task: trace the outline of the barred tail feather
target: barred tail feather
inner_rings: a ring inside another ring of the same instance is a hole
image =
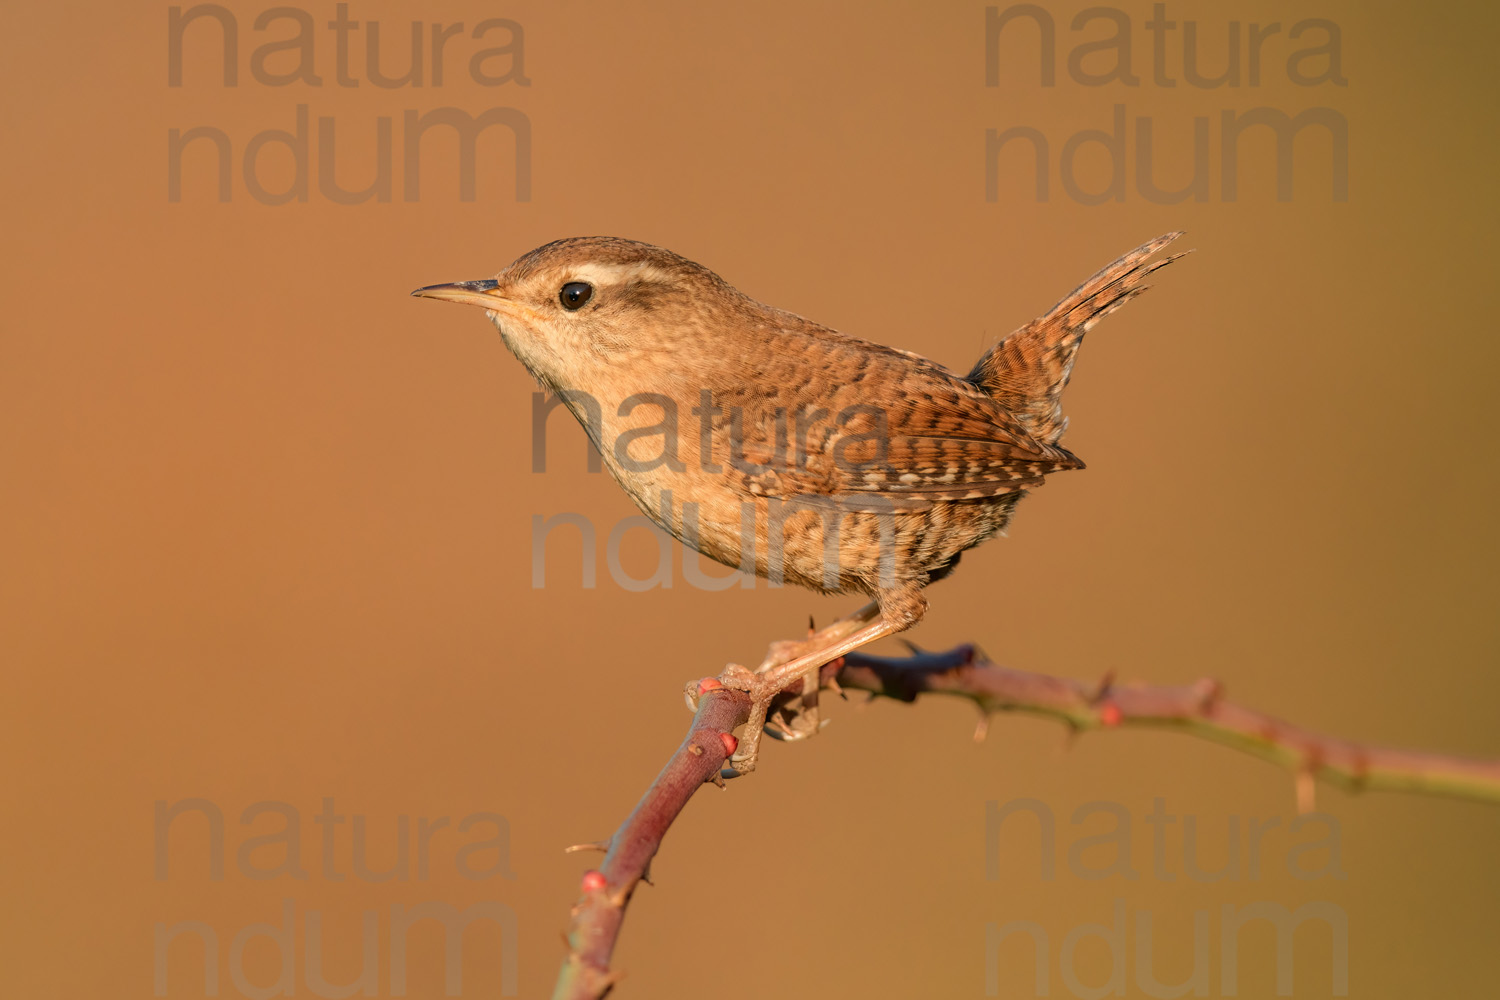
[[[1055,446],[1068,424],[1059,407],[1061,395],[1068,382],[1077,350],[1083,337],[1096,323],[1146,290],[1143,281],[1149,274],[1184,255],[1180,253],[1154,261],[1147,259],[1182,235],[1176,231],[1149,241],[1100,270],[1042,316],[1011,334],[983,355],[966,378],[995,398],[1019,419],[1037,442]]]

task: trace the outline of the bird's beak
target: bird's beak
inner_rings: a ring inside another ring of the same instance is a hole
[[[480,306],[489,310],[499,311],[510,305],[510,301],[495,292],[499,282],[493,278],[476,280],[428,286],[414,290],[411,294],[417,297],[426,297]]]

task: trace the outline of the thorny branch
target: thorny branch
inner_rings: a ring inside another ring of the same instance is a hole
[[[631,894],[644,877],[665,833],[691,796],[708,781],[722,782],[719,773],[736,747],[732,730],[747,720],[751,705],[747,694],[722,687],[718,682],[707,679],[696,684],[697,706],[688,734],[627,819],[605,845],[578,845],[606,847],[606,855],[599,869],[586,872],[582,880],[582,896],[573,909],[567,941],[569,949],[554,992],[554,998],[596,998],[606,996],[620,976],[609,969],[609,961]]]
[[[1135,726],[1173,729],[1247,752],[1294,770],[1300,810],[1312,809],[1314,781],[1319,778],[1347,789],[1417,792],[1500,803],[1500,762],[1371,746],[1320,734],[1225,700],[1220,683],[1206,679],[1182,686],[1114,683],[1112,675],[1095,684],[1008,668],[990,662],[971,644],[947,651],[892,658],[853,653],[823,668],[822,685],[910,702],[923,694],[946,694],[970,699],[982,713],[975,740],[982,739],[993,713],[1018,712],[1057,719],[1074,732]],[[720,771],[736,747],[732,731],[747,720],[750,704],[748,696],[709,677],[689,685],[688,694],[697,707],[686,738],[613,837],[597,847],[607,851],[601,866],[584,874],[581,898],[572,911],[568,950],[554,993],[554,1000],[604,998],[620,978],[608,965],[631,894],[644,877],[665,833],[695,791],[707,783],[724,784]],[[784,699],[800,695],[800,680],[783,691]]]

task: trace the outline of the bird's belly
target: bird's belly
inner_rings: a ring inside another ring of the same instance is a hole
[[[788,582],[820,592],[874,594],[910,580],[924,584],[929,574],[948,565],[956,555],[1003,530],[1021,493],[970,501],[941,501],[922,511],[850,511],[822,500],[803,502],[745,495],[726,489],[722,482],[703,483],[698,477],[680,474],[637,476],[622,484],[643,512],[684,544],[722,564],[778,582]]]
[[[925,585],[929,574],[948,565],[959,553],[1003,529],[1021,492],[967,500],[938,500],[922,510],[852,510],[827,496],[783,499],[746,492],[734,486],[749,479],[729,474],[735,458],[722,444],[706,449],[707,439],[666,418],[661,407],[649,404],[632,409],[629,420],[609,416],[628,407],[607,406],[599,440],[606,465],[640,510],[679,540],[717,562],[779,582],[791,582],[817,591],[875,593],[909,582]],[[679,414],[691,411],[686,402],[675,404]]]

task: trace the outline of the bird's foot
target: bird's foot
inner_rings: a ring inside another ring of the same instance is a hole
[[[862,645],[904,629],[920,614],[920,606],[915,615],[885,616],[882,604],[872,603],[850,615],[816,631],[810,625],[807,639],[775,642],[755,672],[731,663],[717,680],[726,687],[746,693],[752,704],[737,747],[721,777],[744,775],[756,768],[762,735],[785,741],[798,741],[816,734],[827,722],[821,718],[819,702],[823,667]],[[697,708],[691,691],[687,694],[690,707]],[[798,690],[788,696],[787,691],[796,683]]]
[[[757,766],[760,738],[766,729],[767,717],[770,705],[779,692],[773,689],[761,679],[760,675],[737,664],[730,664],[720,676],[720,682],[727,688],[749,694],[751,704],[749,715],[743,727],[736,751],[726,763],[726,767],[721,773],[721,777],[728,778],[750,773]]]
[[[753,673],[737,665],[720,676],[725,685],[748,693],[751,699],[751,709],[736,753],[728,763],[733,773],[743,775],[755,769],[762,734],[785,740],[802,740],[817,733],[823,726],[818,703],[822,667],[856,648],[899,630],[873,606],[814,633],[809,639],[793,643],[777,643],[759,669]],[[800,681],[800,690],[784,703],[776,703],[788,688]]]
[[[788,699],[775,703],[780,691],[772,695],[772,704],[768,711],[765,734],[778,741],[796,742],[816,734],[828,720],[821,720],[819,704],[821,665],[809,669],[800,676],[800,691]],[[808,652],[808,639],[774,642],[761,669],[767,670],[767,664],[778,666]],[[787,686],[798,683],[794,677]],[[810,638],[820,638],[815,632]]]
[[[829,721],[821,717],[819,705],[820,683],[820,668],[815,668],[801,678],[802,688],[798,694],[779,704],[773,703],[765,729],[766,735],[783,742],[796,742],[817,734]]]
[[[798,742],[816,734],[827,721],[821,719],[818,702],[820,669],[827,660],[818,661],[816,651],[839,642],[879,612],[875,604],[871,605],[820,630],[810,627],[807,639],[773,641],[758,669],[754,672],[732,663],[719,678],[724,686],[750,694],[752,705],[737,752],[729,762],[733,774],[747,774],[756,767],[762,734],[779,741]],[[783,704],[775,704],[785,689],[800,679],[802,691]],[[803,664],[799,673],[780,669],[799,659]]]
[[[825,722],[820,720],[817,707],[817,667],[805,675],[803,687],[811,689],[811,696],[800,691],[787,697],[786,689],[797,680],[769,679],[764,675],[731,663],[718,678],[724,687],[743,692],[750,697],[751,706],[736,750],[721,777],[734,777],[752,772],[757,765],[762,735],[780,741],[797,741],[815,734]]]

